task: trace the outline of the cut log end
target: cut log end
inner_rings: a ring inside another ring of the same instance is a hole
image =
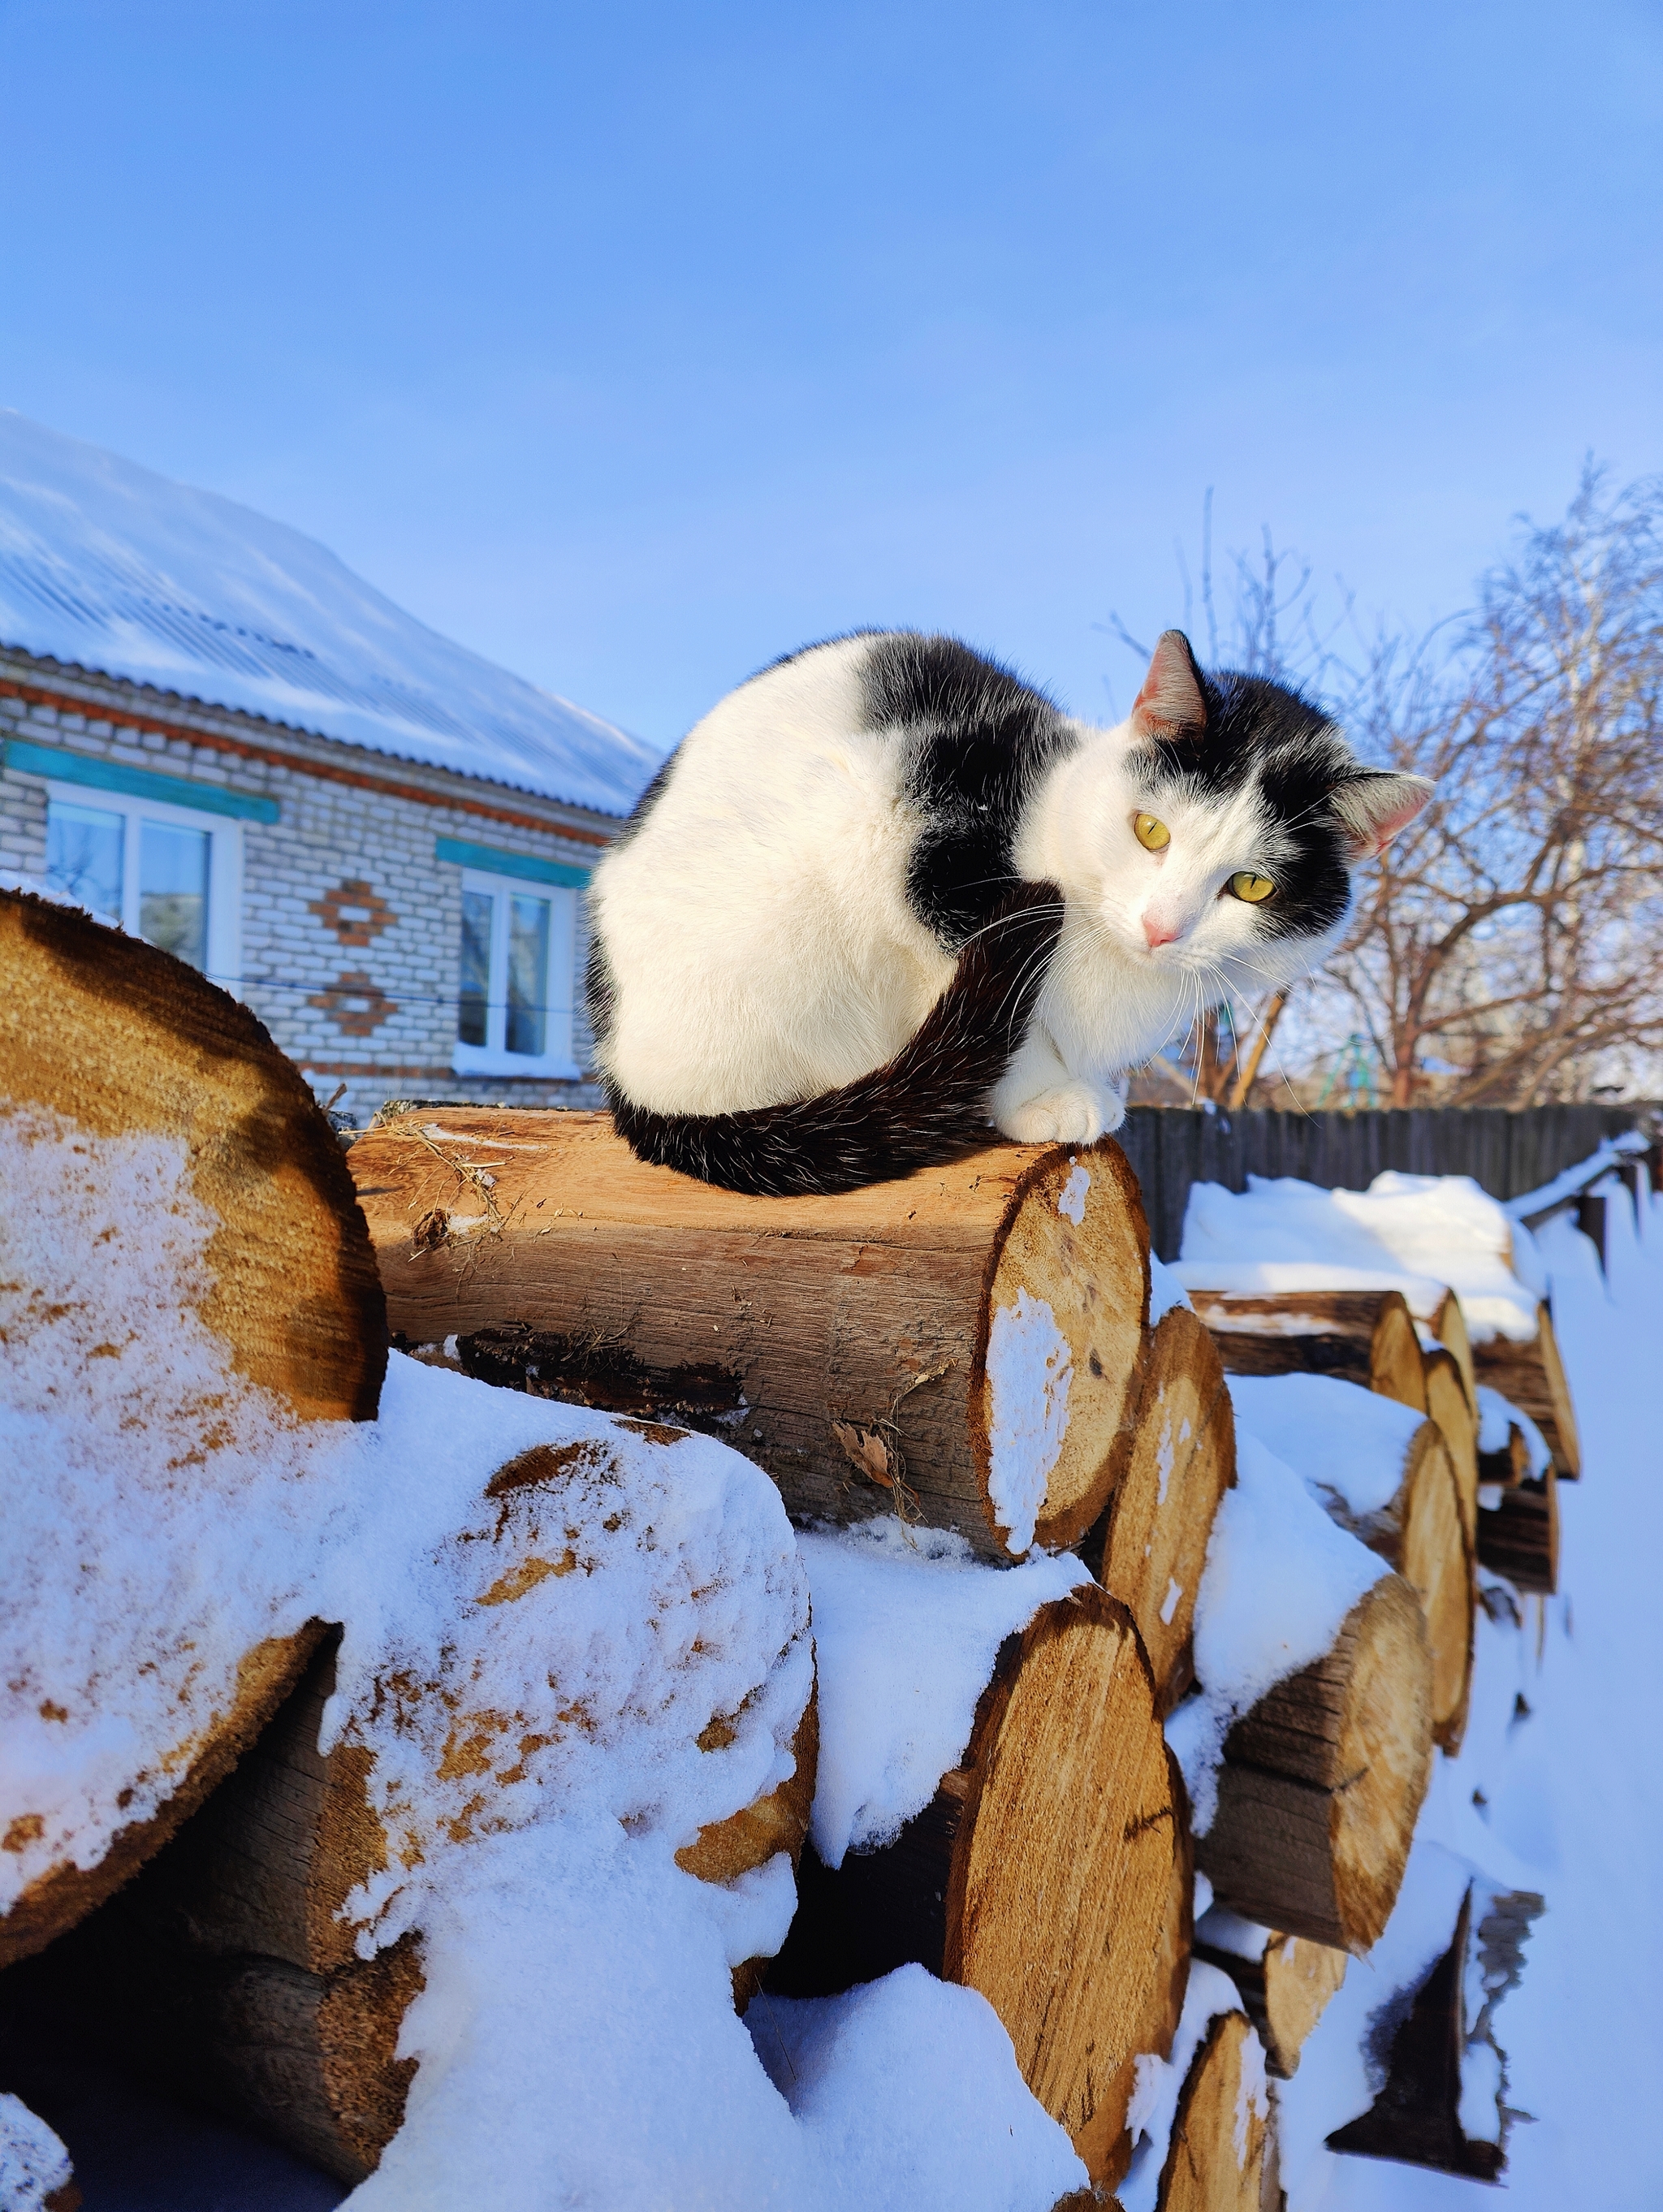
[[[1476,1540],[1477,1494],[1479,1479],[1476,1418],[1459,1363],[1451,1351],[1441,1350],[1425,1355],[1425,1378],[1429,1416],[1441,1432],[1456,1478],[1466,1541],[1469,1550]]]
[[[1042,1608],[1022,1635],[1008,1638],[979,1709],[967,1766],[945,1778],[934,1800],[887,1849],[848,1856],[835,1874],[805,1852],[799,1912],[768,1986],[786,1995],[821,1995],[879,1977],[910,1959],[981,1991],[1004,2021],[1029,2088],[1069,2132],[1098,2187],[1118,2180],[1131,2154],[1126,2120],[1139,2055],[1168,2050],[1187,1970],[1191,1879],[1187,1813],[1156,1713],[1152,1681],[1130,1614],[1100,1589],[1089,1585]]]
[[[184,963],[73,910],[24,894],[0,891],[0,1099],[64,1116],[94,1138],[161,1135],[183,1144],[194,1194],[221,1222],[209,1248],[215,1284],[202,1308],[203,1322],[229,1346],[236,1370],[276,1393],[304,1419],[373,1419],[386,1359],[385,1306],[373,1253],[340,1146],[301,1076],[245,1006]]]
[[[1413,1589],[1399,1576],[1387,1576],[1358,1600],[1326,1657],[1272,1689],[1231,1730],[1220,1770],[1218,1813],[1196,1853],[1220,1903],[1245,1917],[1354,1954],[1366,1953],[1380,1937],[1397,1894],[1430,1771],[1432,1662],[1424,1617]]]
[[[1019,1361],[1000,1374],[1000,1340],[1023,1327],[1019,1316],[1044,1304],[1058,1342],[1059,1375],[1065,1363],[1068,1383],[1053,1396],[1061,1416],[1032,1539],[1047,1548],[1065,1547],[1081,1540],[1102,1513],[1116,1474],[1116,1447],[1131,1422],[1149,1296],[1148,1237],[1137,1182],[1118,1146],[1107,1142],[1089,1148],[1052,1148],[1035,1159],[1017,1185],[992,1273],[978,1370],[971,1392],[974,1439],[995,1535],[1009,1546],[998,1499],[1009,1482],[1023,1486],[1024,1470],[1000,1467],[1001,1454],[1022,1449],[1006,1437],[1029,1425],[1017,1405],[1000,1408],[1001,1390],[1032,1389],[1035,1379]]]
[[[1194,1609],[1215,1514],[1224,1492],[1235,1480],[1234,1417],[1220,1360],[1206,1329],[1192,1312],[1176,1307],[1165,1314],[1147,1340],[1134,1433],[1104,1519],[1083,1553],[1106,1589],[1132,1612],[1149,1656],[1162,1711],[1168,1710],[1188,1686]]]
[[[1472,1541],[1465,1528],[1461,1488],[1442,1431],[1429,1419],[1412,1439],[1400,1504],[1400,1534],[1389,1556],[1420,1598],[1425,1618],[1432,1658],[1432,1720],[1435,1740],[1452,1756],[1458,1749],[1465,1728],[1470,1692],[1475,1606]]]
[[[1158,2212],[1262,2212],[1266,2160],[1271,2142],[1271,2112],[1262,2057],[1250,2022],[1243,2013],[1230,2012],[1217,2016],[1193,2062],[1180,2093],[1157,2197]]]

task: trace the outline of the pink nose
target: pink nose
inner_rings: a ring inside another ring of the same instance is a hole
[[[1151,951],[1164,944],[1176,940],[1181,933],[1177,923],[1146,911],[1143,918],[1143,926],[1147,945]]]

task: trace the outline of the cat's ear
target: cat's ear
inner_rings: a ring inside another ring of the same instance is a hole
[[[1157,641],[1146,677],[1134,702],[1130,717],[1135,738],[1140,740],[1166,741],[1206,726],[1207,712],[1200,673],[1187,636],[1176,629],[1164,631]]]
[[[1347,860],[1354,866],[1375,856],[1423,811],[1436,787],[1433,781],[1419,775],[1381,771],[1369,771],[1338,785],[1332,794],[1332,805],[1347,839]]]

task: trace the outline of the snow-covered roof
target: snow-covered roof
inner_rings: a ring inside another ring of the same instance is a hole
[[[604,720],[501,669],[431,630],[356,576],[320,544],[227,499],[181,485],[100,449],[0,409],[0,644],[319,733],[349,744],[612,814],[626,813],[659,763],[654,750]]]

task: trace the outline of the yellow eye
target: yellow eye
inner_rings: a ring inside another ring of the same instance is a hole
[[[1141,811],[1133,816],[1132,826],[1138,840],[1146,849],[1155,852],[1162,851],[1170,843],[1171,833],[1166,825],[1152,814]]]
[[[1241,871],[1232,875],[1229,881],[1228,888],[1234,896],[1249,903],[1259,903],[1269,898],[1275,890],[1275,884],[1272,879],[1250,871]]]

